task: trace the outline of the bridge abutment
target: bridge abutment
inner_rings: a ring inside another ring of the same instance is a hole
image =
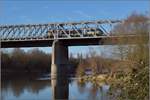
[[[68,74],[67,75],[68,71],[68,46],[62,45],[64,44],[60,41],[56,40],[53,42],[52,49],[52,58],[51,73],[51,82],[52,88],[53,98],[54,100],[57,99],[68,99],[68,94],[69,90],[68,83],[68,76],[67,78]]]

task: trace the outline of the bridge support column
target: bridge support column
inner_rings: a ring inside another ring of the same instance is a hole
[[[52,49],[52,58],[51,73],[51,78],[52,92],[53,98],[54,100],[57,99],[55,100],[60,99],[68,99],[68,95],[69,89],[67,73],[68,71],[68,47],[64,45],[63,44],[61,41],[56,40],[53,42]]]

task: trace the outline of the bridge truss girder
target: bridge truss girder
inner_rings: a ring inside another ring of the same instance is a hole
[[[105,36],[110,35],[107,33],[109,33],[107,29],[103,27],[104,24],[108,25],[115,23],[122,22],[118,20],[113,21],[103,20],[104,21],[100,20],[102,21],[89,21],[65,23],[57,23],[43,24],[39,24],[29,25],[31,24],[25,25],[1,25],[0,28],[0,33],[1,41],[10,40],[8,41],[19,40],[32,40],[45,39],[49,39],[70,38],[79,37],[77,38],[92,37]]]

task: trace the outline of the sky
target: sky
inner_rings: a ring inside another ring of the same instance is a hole
[[[149,13],[149,4],[150,4],[149,0],[98,0],[0,0],[0,25],[17,24],[37,24],[41,23],[60,22],[76,21],[87,20],[110,19],[124,19],[132,13],[135,12],[145,14]],[[89,47],[87,46],[85,47],[69,47],[69,52],[74,54],[81,53],[87,53]],[[94,46],[95,50],[99,50],[102,52],[107,52],[105,51],[111,52],[110,50],[110,46],[103,46],[97,47],[99,46]],[[48,48],[39,48],[47,53],[51,52],[51,47],[46,47]],[[27,48],[24,50],[28,50]],[[106,55],[108,54],[109,56],[108,52]]]

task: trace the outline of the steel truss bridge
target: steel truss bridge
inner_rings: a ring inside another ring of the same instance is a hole
[[[38,24],[30,25],[32,24],[24,25],[4,25],[0,26],[0,32],[1,40],[20,40],[39,39],[48,39],[65,38],[71,38],[78,37],[82,38],[87,37],[95,37],[108,35],[107,29],[106,29],[101,25],[106,24],[111,24],[120,22],[122,21],[117,20],[111,21],[113,20],[108,21],[106,20],[100,21],[91,21],[79,22],[61,23],[56,23],[42,24]]]
[[[104,40],[111,42],[105,42],[107,44],[111,43],[112,45],[114,40],[115,41],[117,37],[116,36],[112,36],[111,37],[109,29],[110,30],[109,24],[111,26],[116,24],[117,23],[121,23],[124,21],[118,20],[96,20],[94,21],[88,21],[74,22],[58,23],[38,24],[18,25],[1,25],[0,27],[1,47],[24,47],[51,46],[53,41],[55,40],[59,40],[63,41],[65,45],[73,46],[76,45],[95,45],[104,43],[104,42]],[[104,39],[103,41],[100,42],[100,39]],[[113,41],[111,41],[112,39],[113,37]]]

